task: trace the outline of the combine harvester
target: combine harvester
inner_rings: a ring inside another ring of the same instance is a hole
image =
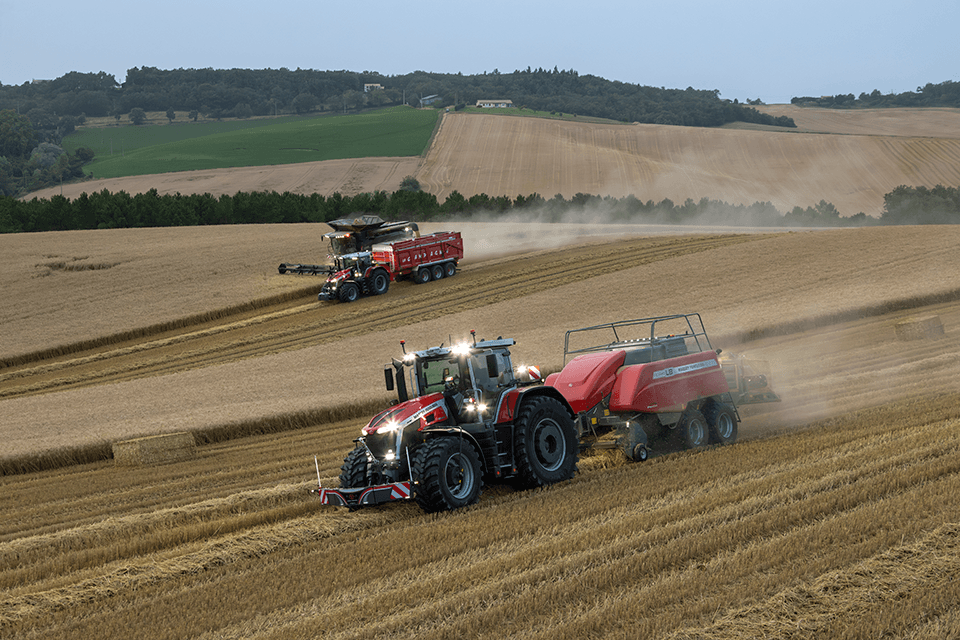
[[[566,332],[563,370],[542,380],[537,366],[514,367],[511,360],[512,339],[476,340],[459,345],[406,353],[385,367],[386,389],[397,392],[397,401],[363,427],[362,434],[341,467],[340,488],[317,488],[322,503],[353,508],[412,498],[427,512],[455,509],[477,502],[483,481],[509,481],[521,488],[544,486],[574,477],[580,449],[617,448],[633,461],[647,460],[650,449],[666,451],[735,442],[740,418],[736,404],[780,401],[765,376],[752,372],[748,361],[734,357],[721,367],[720,350],[713,350],[698,313],[610,323]]]
[[[409,278],[420,284],[455,275],[459,261],[463,258],[463,241],[459,232],[440,232],[421,236],[417,224],[405,221],[386,222],[377,216],[365,215],[350,219],[335,220],[328,223],[334,230],[322,236],[328,242],[331,264],[317,265],[294,263],[280,263],[278,273],[325,275],[327,279],[318,296],[320,301],[335,300],[352,303],[362,295],[381,295],[387,292],[391,281]]]

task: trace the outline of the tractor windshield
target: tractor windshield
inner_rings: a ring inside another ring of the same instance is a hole
[[[336,261],[337,268],[340,270],[357,267],[362,270],[371,263],[371,254],[368,252],[358,252],[337,256]]]
[[[444,359],[426,360],[417,363],[417,378],[420,386],[418,395],[426,395],[443,391],[449,386],[458,390],[463,391],[470,387],[470,378],[465,359],[461,358],[442,358]]]

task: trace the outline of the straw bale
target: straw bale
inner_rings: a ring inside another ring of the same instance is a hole
[[[895,325],[895,329],[898,339],[903,341],[916,340],[920,340],[930,338],[938,338],[944,336],[944,329],[939,316],[929,316],[922,318],[909,318],[899,322]]]
[[[193,434],[189,432],[174,433],[151,436],[116,442],[113,445],[113,456],[117,465],[128,466],[137,466],[187,460],[196,457],[196,444]]]

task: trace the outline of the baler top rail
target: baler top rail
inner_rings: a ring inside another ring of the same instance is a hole
[[[689,352],[701,352],[713,349],[699,313],[670,315],[613,322],[566,331],[564,343],[564,366],[570,357],[586,353],[651,346],[667,338],[681,338],[687,343]],[[571,338],[574,343],[586,342],[586,346],[579,344],[571,345]],[[658,335],[658,326],[666,332]],[[602,336],[606,336],[607,340],[600,342]]]

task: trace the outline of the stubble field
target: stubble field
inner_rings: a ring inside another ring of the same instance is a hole
[[[537,193],[548,199],[559,193],[568,199],[579,193],[621,198],[632,194],[643,201],[670,199],[677,203],[704,198],[745,205],[769,201],[782,212],[814,206],[822,199],[835,205],[844,217],[861,212],[879,218],[884,195],[900,185],[929,186],[960,184],[960,109],[929,109],[830,110],[782,105],[759,106],[763,112],[794,118],[798,129],[744,126],[716,129],[659,125],[601,124],[465,113],[445,113],[433,141],[422,157],[344,160],[265,167],[183,172],[84,182],[47,189],[30,195],[45,198],[61,193],[68,198],[104,189],[135,194],[155,188],[161,193],[232,195],[241,190],[354,195],[375,190],[396,191],[405,176],[412,175],[442,202],[454,189],[467,198],[479,193],[513,198]]]
[[[141,637],[147,638],[458,637],[865,637],[934,638],[960,633],[958,523],[960,496],[960,284],[953,228],[872,229],[772,234],[703,233],[588,239],[557,249],[530,247],[547,229],[521,241],[474,227],[478,257],[453,278],[423,286],[399,283],[384,296],[344,305],[311,302],[310,279],[259,273],[263,302],[238,309],[235,300],[208,297],[213,290],[230,291],[235,271],[209,272],[204,279],[153,279],[150,296],[139,297],[138,279],[115,269],[63,271],[33,279],[34,298],[73,299],[63,355],[47,358],[26,348],[3,371],[0,428],[10,451],[35,451],[67,442],[90,451],[121,436],[189,429],[202,444],[194,461],[121,468],[110,459],[1,477],[0,628],[10,638]],[[488,486],[479,504],[457,513],[426,516],[410,504],[358,512],[320,508],[306,490],[315,484],[314,454],[325,484],[335,484],[340,462],[375,403],[387,401],[379,366],[398,352],[400,338],[416,349],[477,332],[517,337],[516,358],[558,367],[564,330],[597,322],[683,311],[701,311],[717,346],[769,360],[783,403],[744,408],[739,445],[663,456],[644,464],[627,464],[619,454],[584,455],[576,479],[538,492]],[[114,277],[116,297],[147,317],[177,310],[177,299],[195,300],[176,321],[91,346],[78,345],[108,301],[88,296],[81,278]],[[215,262],[264,245],[262,228],[237,228],[222,246],[206,245],[203,256]],[[937,314],[947,331],[940,340],[897,341],[896,321]],[[73,234],[46,234],[45,251],[67,254]],[[173,244],[153,257],[156,270],[182,261]],[[95,238],[84,238],[90,260],[100,260]],[[24,326],[45,315],[21,310]],[[41,464],[70,462],[65,454],[40,460]],[[231,439],[257,430],[292,429]]]
[[[538,638],[950,638],[960,634],[960,232],[952,226],[762,233],[757,230],[522,224],[461,224],[470,258],[454,278],[421,286],[397,282],[386,295],[346,305],[316,303],[319,279],[277,275],[278,262],[321,258],[319,225],[55,233],[0,237],[0,278],[4,284],[0,349],[0,636],[7,638]],[[380,366],[399,353],[401,339],[416,350],[469,335],[515,337],[514,359],[549,370],[561,366],[563,331],[610,320],[700,311],[716,347],[768,361],[782,403],[741,408],[740,443],[721,448],[661,455],[643,464],[628,463],[617,453],[583,454],[575,479],[537,492],[486,486],[479,504],[459,512],[427,516],[409,503],[356,512],[320,508],[306,490],[316,485],[314,455],[324,485],[335,485],[340,463],[369,415],[387,402]],[[529,132],[477,117],[467,129],[447,118],[417,177],[440,188],[544,195],[636,179],[642,199],[705,197],[805,197],[865,211],[896,184],[956,183],[957,111],[853,114],[781,107],[798,122],[798,132],[688,130],[681,141],[665,128],[577,126],[537,133],[522,150],[507,139]],[[195,460],[127,468],[110,459],[111,443],[123,438],[184,430],[196,435]],[[895,324],[935,316],[945,327],[941,338],[899,341]],[[169,174],[136,183],[189,194],[193,174]],[[222,175],[199,190],[259,188],[254,178],[236,184]]]

